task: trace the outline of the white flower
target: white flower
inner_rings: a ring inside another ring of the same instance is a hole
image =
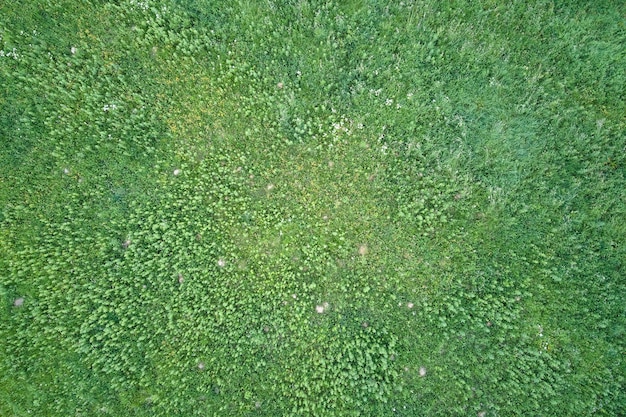
[[[134,5],[141,9],[145,11],[149,9],[149,5],[147,1],[143,1],[131,0],[129,4]]]
[[[173,175],[176,176],[180,175],[181,171],[181,170],[177,168],[178,169],[176,169],[173,171]]]
[[[18,53],[16,48],[13,48],[12,51],[5,52],[4,50],[0,50],[0,56],[12,57],[16,60],[20,57]]]
[[[71,50],[71,54],[75,54],[77,50],[74,46],[72,46],[70,52]]]
[[[320,314],[324,313],[324,311],[325,309],[323,305],[317,305],[316,308],[316,312]]]
[[[220,267],[224,267],[226,263],[224,259],[219,259],[218,262],[218,266]]]
[[[427,371],[425,367],[421,366],[419,369],[419,373],[420,377],[424,377],[426,375]]]
[[[386,106],[390,106],[393,102],[393,99],[386,99],[385,104]]]

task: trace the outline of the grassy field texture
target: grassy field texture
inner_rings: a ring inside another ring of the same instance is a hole
[[[75,1],[18,0],[0,3],[0,416],[592,416],[626,416],[626,5],[619,1],[277,1],[161,0]]]

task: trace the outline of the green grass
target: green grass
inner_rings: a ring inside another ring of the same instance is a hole
[[[12,416],[401,415],[410,416],[625,415],[626,253],[626,72],[626,8],[619,2],[426,1],[253,2],[130,0],[114,1],[10,2],[0,6],[0,370],[0,415]]]

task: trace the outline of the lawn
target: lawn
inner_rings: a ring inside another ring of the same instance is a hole
[[[626,416],[626,4],[619,1],[401,1],[21,0],[0,3],[0,416]]]

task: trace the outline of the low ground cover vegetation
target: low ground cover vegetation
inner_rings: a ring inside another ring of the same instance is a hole
[[[192,0],[39,1],[0,4],[0,414],[10,416],[378,415],[387,416],[625,415],[626,138],[624,6],[618,2],[372,1],[280,1],[252,2]]]

